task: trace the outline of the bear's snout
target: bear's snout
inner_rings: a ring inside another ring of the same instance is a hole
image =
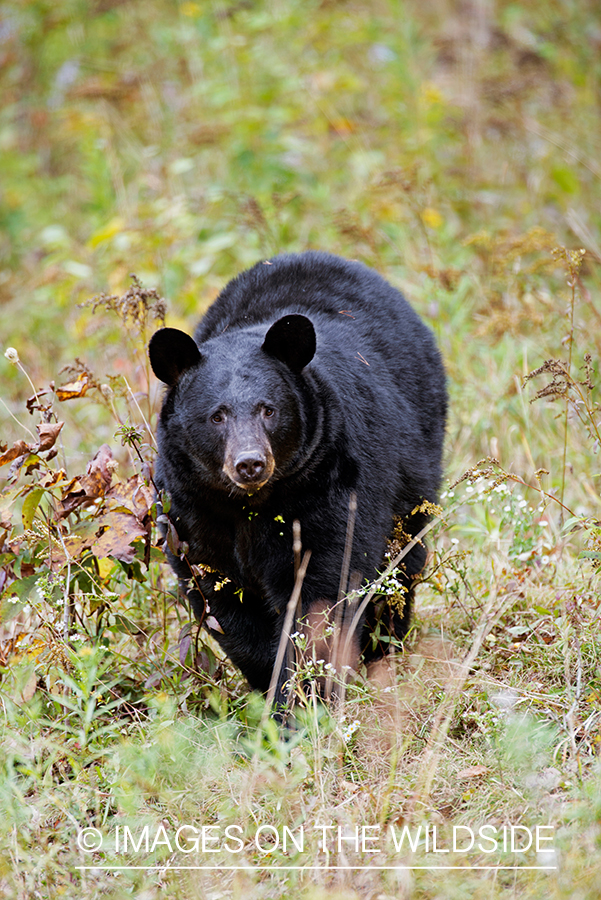
[[[235,461],[234,466],[235,470],[241,481],[248,483],[261,481],[266,465],[266,457],[258,450],[252,450],[247,452],[240,454]]]
[[[227,453],[223,469],[228,478],[237,486],[248,491],[255,491],[264,486],[272,476],[275,469],[275,462],[270,449],[267,447],[263,450],[258,448],[246,449],[235,454]]]
[[[234,420],[230,424],[229,433],[227,437],[223,465],[223,471],[229,480],[238,487],[248,491],[256,491],[267,483],[275,471],[275,462],[269,439],[261,429],[253,427],[254,423],[242,422]]]

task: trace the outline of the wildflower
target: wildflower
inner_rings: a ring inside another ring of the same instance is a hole
[[[11,363],[18,366],[19,360],[20,362],[18,353],[16,349],[12,347],[8,347],[4,354],[5,358]]]
[[[342,733],[342,737],[345,743],[347,743],[360,726],[359,720],[355,720],[351,723],[349,723]]]

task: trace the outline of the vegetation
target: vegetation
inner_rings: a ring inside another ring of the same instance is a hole
[[[601,10],[594,0],[435,0],[220,0],[176,3],[158,0],[5,0],[0,28],[0,168],[0,379],[0,887],[3,897],[344,898],[598,898],[601,893],[601,710],[599,447],[601,200]],[[392,663],[347,686],[345,704],[329,713],[311,699],[299,706],[297,730],[285,739],[237,674],[180,605],[157,538],[152,472],[159,387],[151,377],[144,347],[159,323],[190,329],[230,276],[264,256],[311,247],[364,260],[401,288],[435,331],[445,358],[452,401],[442,517],[428,537],[432,557],[418,594],[414,631]],[[539,847],[515,853],[506,835],[525,840],[539,826]],[[469,834],[486,824],[507,840],[495,846]],[[404,825],[422,843],[396,847]]]

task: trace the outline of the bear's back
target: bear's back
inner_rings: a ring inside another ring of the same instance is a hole
[[[196,342],[201,343],[220,334],[226,329],[245,327],[272,321],[284,313],[293,311],[308,315],[319,314],[338,318],[342,314],[369,313],[371,324],[389,328],[401,323],[412,330],[421,325],[419,318],[401,294],[377,273],[361,263],[346,260],[324,252],[309,251],[299,254],[283,254],[259,263],[239,275],[230,282],[211,306],[200,323],[195,334]]]

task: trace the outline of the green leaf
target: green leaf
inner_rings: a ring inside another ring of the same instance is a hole
[[[579,187],[579,181],[576,175],[572,169],[565,167],[555,166],[552,171],[552,177],[554,182],[564,191],[569,194],[575,194]]]
[[[37,487],[30,492],[24,500],[21,515],[24,529],[28,531],[31,527],[35,513],[41,498],[44,493],[44,488]]]

